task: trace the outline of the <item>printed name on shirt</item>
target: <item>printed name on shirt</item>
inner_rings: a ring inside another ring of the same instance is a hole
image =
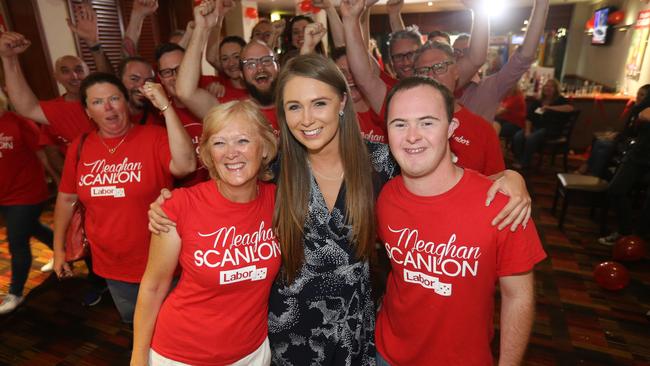
[[[371,130],[367,133],[361,131],[363,139],[368,140],[366,141],[374,142],[385,143],[385,139],[383,135],[380,135],[374,134],[374,130]]]
[[[468,146],[470,145],[470,140],[462,136],[453,135],[454,140],[459,143]]]
[[[142,163],[138,162],[130,162],[126,156],[121,163],[113,164],[107,164],[105,159],[101,159],[90,163],[82,163],[87,167],[91,168],[90,173],[81,175],[79,179],[79,186],[89,186],[104,185],[97,187],[91,187],[91,197],[102,196],[125,197],[124,189],[108,185],[122,184],[136,182],[141,182],[141,177]]]
[[[205,266],[211,268],[230,266],[246,266],[220,273],[220,284],[229,284],[247,280],[254,281],[265,279],[267,274],[267,268],[258,268],[251,264],[280,256],[280,247],[271,227],[267,228],[265,222],[261,221],[258,230],[252,233],[239,234],[234,226],[220,228],[212,233],[198,233],[200,237],[212,238],[212,249],[204,250],[198,250],[194,252],[195,265],[199,267]]]
[[[392,261],[405,267],[404,272],[404,281],[418,284],[426,288],[433,289],[435,293],[445,296],[451,296],[451,284],[441,283],[438,278],[418,271],[425,271],[431,274],[453,277],[477,276],[479,267],[479,259],[481,255],[481,247],[456,243],[456,234],[452,234],[446,243],[436,243],[419,239],[419,230],[407,228],[394,229],[389,226],[389,231],[400,235],[395,245],[385,242],[385,248],[389,257]],[[406,267],[416,270],[407,270]]]
[[[13,150],[14,147],[13,136],[5,136],[4,133],[0,133],[0,150],[9,150]],[[2,157],[3,156],[2,151],[0,151],[0,157]]]

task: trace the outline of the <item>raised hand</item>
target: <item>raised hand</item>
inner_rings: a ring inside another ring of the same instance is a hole
[[[286,22],[284,19],[280,19],[273,22],[272,23],[272,27],[274,35],[279,35],[283,34],[284,31],[286,26]]]
[[[386,4],[387,9],[388,13],[397,13],[401,12],[401,10],[404,4],[404,0],[388,0]]]
[[[199,5],[194,8],[194,15],[195,27],[201,28],[205,29],[215,27],[218,21],[219,13],[217,9],[217,4],[215,0],[203,0]]]
[[[140,88],[140,92],[148,98],[155,107],[162,111],[166,110],[170,105],[170,101],[165,92],[162,85],[158,83],[151,82],[147,82]]]
[[[222,98],[225,94],[226,89],[224,85],[218,82],[213,82],[209,84],[208,84],[206,88],[205,89],[211,94],[218,98]]]
[[[135,0],[133,4],[133,13],[137,14],[144,17],[148,16],[154,13],[158,8],[158,0]]]
[[[366,9],[368,9],[377,3],[380,0],[365,0],[365,5]]]
[[[342,0],[340,7],[341,14],[342,18],[359,18],[361,14],[364,10],[365,4],[365,0]]]
[[[86,42],[87,46],[95,46],[98,42],[98,30],[96,13],[89,2],[86,1],[80,4],[74,5],[74,16],[75,20],[74,24],[70,18],[66,19],[68,25],[71,31]]]
[[[9,57],[18,55],[24,52],[32,43],[28,40],[21,34],[13,32],[5,32],[0,35],[0,57]]]
[[[323,24],[319,22],[314,22],[307,25],[304,30],[304,40],[303,49],[307,48],[310,50],[314,50],[316,46],[327,33],[327,30]]]
[[[219,16],[224,17],[234,6],[234,0],[217,0],[216,3],[217,8]]]

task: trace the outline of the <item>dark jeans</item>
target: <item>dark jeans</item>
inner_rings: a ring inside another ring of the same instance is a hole
[[[650,216],[650,194],[646,197],[637,222],[637,226],[633,228],[632,207],[632,200],[630,196],[632,191],[650,170],[646,162],[642,162],[635,159],[629,159],[622,162],[618,168],[608,188],[608,197],[612,206],[616,212],[618,224],[618,232],[622,235],[628,235],[634,233],[645,234]]]
[[[603,140],[597,139],[592,144],[592,149],[589,158],[587,162],[588,170],[592,175],[597,176],[603,179],[609,179],[608,166],[616,147],[616,142],[613,140]]]
[[[507,140],[509,140],[513,138],[515,134],[521,130],[521,127],[518,126],[512,123],[502,120],[497,120],[497,121],[501,126],[501,130],[499,135]]]
[[[524,131],[523,129],[514,134],[512,145],[513,153],[515,158],[524,168],[529,166],[535,152],[539,151],[543,144],[546,137],[546,129],[540,128],[532,131],[528,137],[524,136]]]
[[[34,205],[22,205],[0,206],[0,211],[4,217],[7,225],[7,234],[11,259],[12,272],[9,293],[18,296],[22,296],[23,291],[32,262],[32,256],[29,241],[32,236],[36,238],[51,248],[53,243],[53,234],[51,229],[39,222],[39,218],[44,204],[36,204]]]

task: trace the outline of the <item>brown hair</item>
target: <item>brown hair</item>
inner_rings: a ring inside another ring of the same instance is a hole
[[[213,179],[220,179],[213,162],[210,153],[209,137],[221,130],[227,123],[235,118],[248,121],[255,125],[263,146],[269,154],[263,158],[258,177],[260,180],[267,181],[272,179],[273,175],[269,168],[270,161],[273,161],[277,153],[278,147],[277,139],[273,133],[273,130],[265,116],[261,112],[256,104],[249,100],[244,100],[240,101],[233,101],[216,106],[209,111],[204,118],[203,123],[203,130],[199,145],[199,157]]]
[[[297,76],[318,80],[332,87],[342,98],[349,93],[345,78],[334,62],[318,54],[296,56],[285,65],[279,75],[275,98],[279,125],[281,129],[281,170],[278,178],[276,202],[274,217],[274,229],[281,245],[285,279],[290,283],[294,280],[304,261],[303,231],[308,211],[310,186],[304,183],[310,181],[306,149],[292,134],[287,125],[284,109],[284,89],[288,81]],[[375,232],[374,199],[372,179],[372,167],[366,147],[362,139],[351,98],[346,98],[343,116],[339,118],[339,150],[344,170],[344,181],[346,192],[345,204],[346,208],[345,217],[347,223],[352,225],[352,233],[350,238],[359,259],[372,259],[374,254]]]

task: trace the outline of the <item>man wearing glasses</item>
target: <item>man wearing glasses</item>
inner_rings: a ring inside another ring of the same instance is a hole
[[[484,119],[465,108],[457,102],[454,102],[454,117],[459,123],[450,140],[451,151],[454,155],[454,163],[464,168],[475,170],[487,176],[493,175],[504,171],[505,165],[498,138],[494,130]],[[455,91],[458,81],[458,68],[452,48],[448,44],[437,42],[428,42],[418,50],[414,57],[414,72],[416,76],[432,78],[444,86],[451,92]]]

